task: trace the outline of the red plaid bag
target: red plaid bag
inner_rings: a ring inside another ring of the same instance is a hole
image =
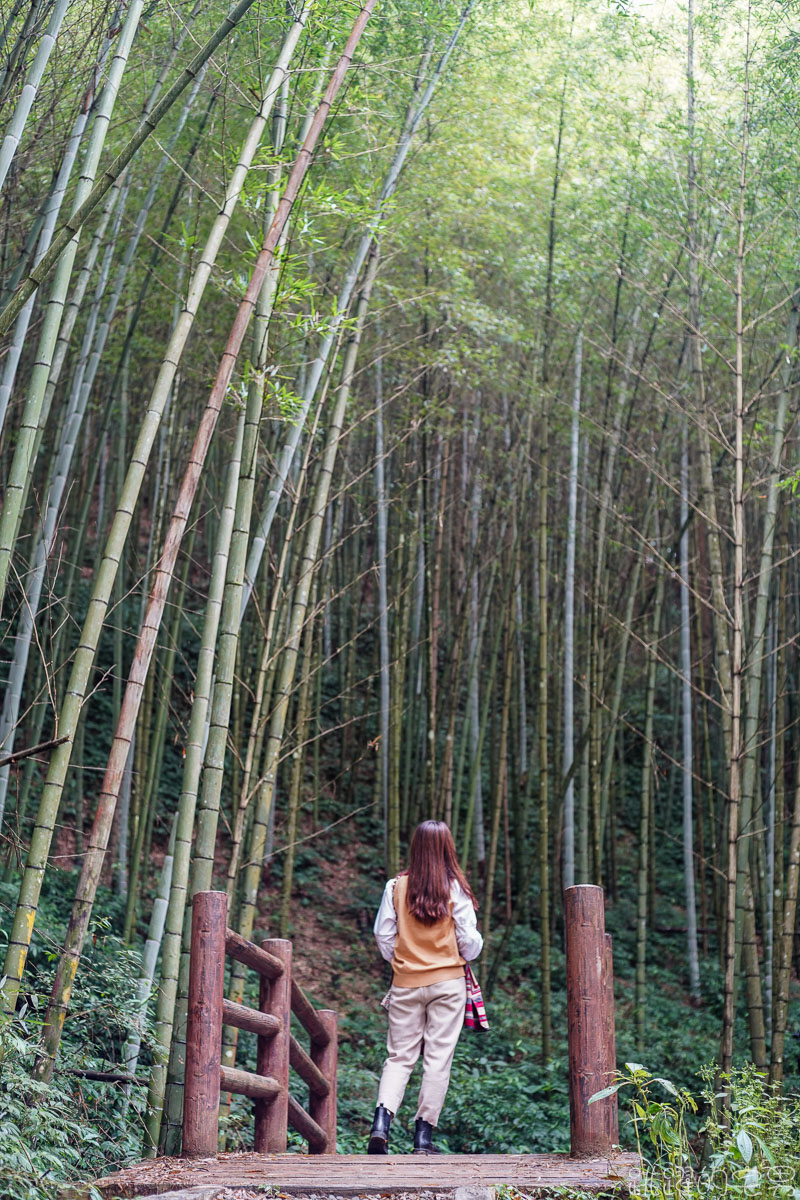
[[[464,1024],[465,1028],[488,1030],[490,1026],[486,1014],[481,990],[477,980],[469,964],[465,964],[466,990],[466,1003]]]

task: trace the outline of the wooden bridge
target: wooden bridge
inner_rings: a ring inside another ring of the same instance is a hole
[[[258,947],[227,928],[226,894],[208,891],[194,896],[183,1134],[183,1159],[154,1159],[94,1184],[105,1197],[155,1196],[183,1188],[216,1188],[273,1188],[290,1193],[375,1194],[511,1184],[528,1195],[550,1196],[557,1187],[571,1187],[594,1193],[624,1192],[640,1170],[637,1155],[620,1153],[616,1095],[590,1104],[590,1097],[608,1086],[616,1069],[611,937],[605,934],[603,893],[601,888],[582,884],[565,891],[571,1155],[336,1155],[336,1012],[315,1009],[291,976],[292,943],[272,938]],[[254,1100],[254,1154],[217,1155],[220,1093],[233,1092]],[[259,1010],[232,1003],[224,998],[224,964],[227,955],[255,970],[260,976]],[[257,1068],[255,1073],[223,1067],[220,1062],[223,1024],[257,1034]],[[307,1111],[287,1090],[291,1066],[310,1088]],[[311,1157],[286,1153],[289,1125],[306,1138]],[[309,1036],[308,1052],[293,1036],[290,1027],[292,1013]]]

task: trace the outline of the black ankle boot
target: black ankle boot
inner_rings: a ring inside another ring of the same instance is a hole
[[[434,1128],[432,1124],[418,1117],[415,1122],[414,1148],[413,1153],[418,1154],[437,1154],[442,1153],[441,1149],[433,1144],[432,1137]]]
[[[392,1118],[392,1114],[381,1104],[376,1108],[368,1144],[368,1154],[388,1154],[388,1147],[389,1131]]]

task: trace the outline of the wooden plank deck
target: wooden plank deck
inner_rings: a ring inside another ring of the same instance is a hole
[[[511,1184],[529,1196],[548,1196],[554,1188],[567,1186],[597,1193],[627,1195],[627,1184],[639,1177],[639,1159],[635,1154],[621,1153],[604,1158],[577,1160],[558,1154],[520,1155],[459,1155],[425,1156],[407,1154],[386,1156],[344,1155],[305,1156],[300,1154],[262,1155],[252,1153],[223,1155],[207,1159],[160,1158],[140,1164],[94,1183],[106,1200],[158,1195],[180,1188],[217,1186],[230,1188],[269,1187],[291,1194],[330,1192],[339,1195],[379,1194]],[[80,1198],[79,1188],[71,1194]]]

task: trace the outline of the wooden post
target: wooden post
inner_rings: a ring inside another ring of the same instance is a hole
[[[259,1009],[276,1017],[280,1023],[279,1031],[271,1038],[258,1037],[257,1062],[257,1073],[273,1077],[280,1086],[280,1091],[273,1099],[257,1100],[255,1106],[254,1150],[258,1153],[283,1153],[287,1148],[288,1112],[288,1088],[290,1057],[291,984],[292,943],[279,938],[263,941],[263,948],[280,960],[284,968],[282,974],[273,980],[261,975]]]
[[[604,986],[605,1046],[605,1056],[606,1068],[610,1073],[606,1087],[613,1081],[616,1066],[615,1010],[613,959],[613,940],[611,935],[605,933]],[[607,1107],[608,1132],[612,1145],[619,1145],[618,1095],[614,1094],[607,1102],[598,1102]]]
[[[608,1099],[589,1104],[590,1097],[612,1083],[613,1067],[609,1066],[605,998],[606,956],[603,889],[593,885],[576,885],[564,891],[567,958],[567,999],[571,1153],[575,1158],[608,1154],[611,1145]]]
[[[315,1096],[312,1091],[309,1098],[309,1114],[325,1132],[327,1139],[326,1153],[336,1154],[337,1116],[337,1069],[338,1051],[337,1034],[338,1022],[337,1013],[332,1010],[319,1010],[318,1015],[324,1024],[329,1039],[325,1045],[311,1042],[310,1057],[323,1074],[330,1087],[328,1095],[324,1097]],[[315,1151],[310,1147],[311,1153]]]
[[[220,1092],[220,1064],[225,954],[225,934],[227,919],[227,898],[224,892],[197,892],[193,898],[190,971],[188,999],[183,1134],[183,1155],[212,1157],[217,1154]]]

